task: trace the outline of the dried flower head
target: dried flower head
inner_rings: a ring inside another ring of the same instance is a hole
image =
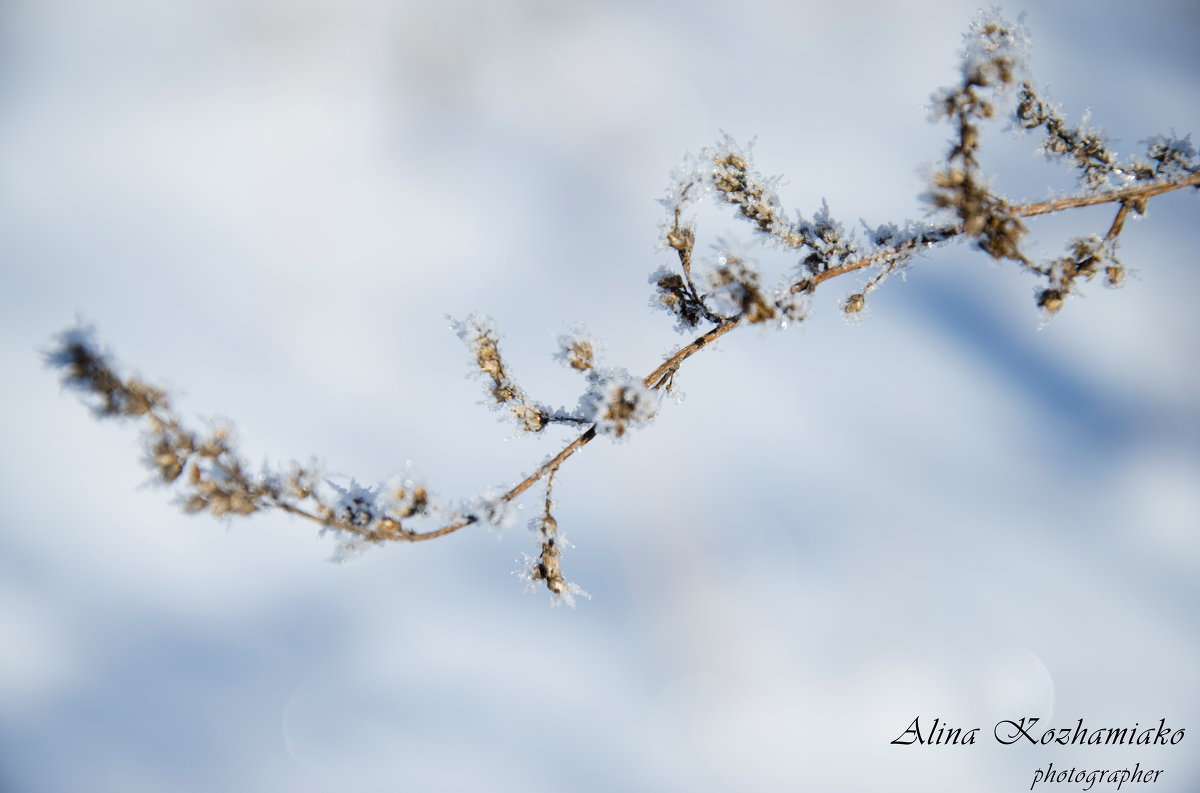
[[[594,368],[596,361],[595,342],[581,329],[577,329],[571,333],[558,336],[559,351],[556,357],[576,371],[587,372]]]
[[[996,9],[981,11],[964,36],[965,42],[962,64],[965,84],[975,86],[1013,86],[1026,68],[1029,45],[1028,32],[1020,25],[1014,24],[1000,16]]]
[[[1043,309],[1049,314],[1055,314],[1061,309],[1064,303],[1064,295],[1062,291],[1058,289],[1051,288],[1042,290],[1038,296],[1038,306]]]
[[[491,319],[478,314],[473,314],[461,322],[451,322],[453,327],[472,353],[476,374],[487,380],[489,393],[494,407],[508,407],[509,415],[520,429],[535,433],[541,431],[547,424],[550,418],[546,409],[529,401],[523,391],[509,372],[499,350],[499,336]]]
[[[777,313],[775,303],[761,288],[759,273],[751,261],[742,254],[729,249],[727,244],[718,254],[714,263],[703,275],[708,287],[708,294],[717,313],[726,317],[743,317],[748,322],[754,324],[774,319]]]
[[[845,300],[842,309],[845,314],[856,314],[862,311],[866,305],[865,295],[860,292],[849,295]]]
[[[594,424],[596,433],[621,439],[630,431],[648,423],[656,413],[658,405],[658,394],[645,386],[641,380],[634,377],[623,369],[612,369],[602,372],[597,372],[590,382],[588,391],[581,398],[580,413]]]

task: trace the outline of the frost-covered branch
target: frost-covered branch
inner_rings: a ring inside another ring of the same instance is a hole
[[[673,263],[651,273],[652,305],[672,315],[677,330],[692,336],[643,378],[601,361],[599,344],[581,328],[560,337],[556,356],[581,383],[576,405],[554,408],[531,398],[518,383],[501,350],[501,335],[491,320],[476,314],[452,325],[469,350],[472,371],[483,382],[487,403],[524,433],[545,434],[554,424],[586,428],[517,484],[456,502],[441,501],[411,469],[375,486],[329,479],[315,464],[250,469],[240,458],[230,429],[192,430],[175,414],[165,391],[120,374],[85,327],[64,331],[47,357],[67,386],[80,392],[98,417],[141,422],[147,463],[161,482],[175,488],[182,509],[227,519],[276,509],[314,522],[339,537],[339,558],[373,544],[434,539],[475,524],[507,525],[514,521],[516,502],[539,481],[546,486],[541,516],[531,522],[540,552],[526,558],[523,578],[550,591],[556,603],[587,595],[563,575],[562,556],[567,544],[553,515],[552,488],[562,464],[599,435],[620,441],[655,418],[685,361],[745,324],[786,328],[808,318],[813,294],[827,281],[856,272],[870,272],[865,282],[839,302],[842,312],[856,316],[892,274],[911,266],[918,254],[950,242],[968,241],[993,259],[1011,261],[1040,281],[1035,302],[1048,316],[1057,313],[1084,283],[1103,273],[1106,284],[1118,287],[1126,278],[1117,245],[1130,214],[1143,214],[1150,200],[1171,191],[1200,187],[1200,161],[1189,137],[1149,136],[1142,155],[1122,159],[1090,120],[1075,126],[1032,86],[1025,58],[1029,39],[1024,31],[995,15],[981,15],[968,32],[959,82],[933,95],[933,120],[949,122],[954,135],[942,161],[934,168],[926,197],[932,219],[865,227],[862,238],[834,217],[825,202],[808,218],[785,210],[778,193],[780,180],[757,172],[750,150],[727,137],[688,159],[674,172],[665,199],[661,246],[674,251]],[[1042,152],[1078,171],[1080,194],[1016,204],[993,191],[983,167],[981,125],[1003,115],[1005,106],[1015,128],[1043,133]],[[795,255],[795,267],[770,284],[759,271],[750,247],[721,241],[711,256],[697,252],[696,224],[688,212],[709,199],[751,225],[755,242]],[[1117,206],[1107,229],[1068,240],[1064,256],[1040,263],[1024,253],[1028,218],[1105,204]]]

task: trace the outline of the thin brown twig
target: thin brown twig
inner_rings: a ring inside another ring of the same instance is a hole
[[[960,235],[962,231],[961,225],[949,225],[922,235],[917,239],[895,246],[883,249],[843,264],[806,277],[792,286],[793,290],[811,290],[821,283],[832,278],[863,269],[891,257],[921,248],[931,247]]]
[[[1126,200],[1121,202],[1119,209],[1109,229],[1104,238],[1106,242],[1112,242],[1118,237],[1122,230],[1129,211],[1132,205],[1130,200]]]
[[[739,325],[740,318],[725,321],[679,349],[642,380],[645,386],[656,389],[661,387],[669,376],[677,370],[685,360],[709,346],[719,338]],[[499,497],[499,501],[509,503],[521,495],[596,437],[596,429],[594,425],[574,439],[552,458],[543,464],[533,473]],[[421,541],[444,536],[478,522],[476,516],[468,516],[460,520],[427,532],[416,532],[402,528],[396,536],[377,538],[409,541]],[[325,518],[290,504],[277,504],[289,513],[324,525],[362,534],[361,528],[335,518]]]
[[[1067,197],[1012,207],[1013,214],[1022,217],[1030,217],[1065,210],[1121,201],[1137,202],[1162,194],[1187,187],[1200,187],[1200,172],[1178,180],[1165,180],[1143,185],[1139,185],[1083,196]]]
[[[1188,187],[1200,187],[1200,174],[1193,174],[1182,179],[1161,181],[1150,184],[1133,186],[1091,195],[1068,197],[1010,207],[1011,214],[1020,217],[1032,217],[1066,210],[1119,202],[1126,206],[1163,194]],[[881,250],[844,264],[807,277],[794,285],[793,289],[803,288],[810,289],[826,280],[865,268],[898,254],[924,247],[932,247],[961,235],[963,231],[961,225],[949,225],[925,234],[919,238],[901,245]]]
[[[1200,187],[1200,174],[1192,174],[1185,178],[1123,188],[1093,195],[1062,198],[1010,207],[1014,216],[1031,217],[1077,208],[1120,202],[1121,206],[1109,234],[1119,230],[1131,205],[1158,195],[1188,187]],[[932,230],[911,241],[878,251],[808,277],[793,287],[811,290],[824,281],[866,268],[881,261],[916,250],[936,246],[960,236],[964,230],[957,223]],[[644,386],[654,389],[660,389],[687,359],[709,346],[722,336],[742,324],[740,316],[721,321],[718,325],[677,350],[643,379]],[[597,433],[594,425],[579,435],[547,462],[499,497],[499,501],[509,504],[595,438]],[[476,516],[468,516],[436,529],[421,533],[402,528],[395,536],[383,538],[415,542],[444,536],[478,522]],[[277,504],[287,512],[326,525],[361,533],[358,528],[338,519],[326,519],[290,504]]]

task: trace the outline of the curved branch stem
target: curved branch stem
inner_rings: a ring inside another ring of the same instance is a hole
[[[1031,217],[1077,208],[1120,202],[1123,207],[1169,192],[1187,187],[1200,187],[1200,174],[1192,174],[1182,179],[1161,181],[1083,196],[1062,198],[1010,207],[1012,214],[1021,217]],[[824,281],[862,269],[892,257],[922,248],[929,248],[961,236],[964,232],[960,224],[952,224],[930,231],[911,241],[875,252],[842,265],[811,276],[794,286],[811,290]],[[656,389],[662,388],[687,359],[714,343],[719,338],[742,324],[741,316],[723,320],[713,328],[677,350],[643,379],[645,387]],[[505,493],[499,500],[508,503],[517,498],[596,437],[595,426],[586,430],[535,471]],[[445,536],[478,521],[473,515],[429,532],[411,532],[406,530],[394,539],[416,541]],[[316,516],[293,507],[286,511],[323,523],[329,524]]]
[[[740,324],[740,319],[730,319],[723,322],[678,350],[642,380],[647,388],[659,389],[685,360],[708,346]],[[532,474],[504,494],[500,499],[509,503],[550,472],[557,469],[564,461],[596,437],[596,430],[593,425],[569,444]]]
[[[103,415],[150,415],[160,428],[169,429],[172,437],[185,438],[191,455],[191,437],[162,401],[162,394],[135,382],[124,383],[109,368],[103,358],[76,343],[56,354],[60,365],[71,369],[70,378],[78,385],[105,395]],[[272,506],[292,515],[355,534],[372,541],[423,541],[444,536],[481,521],[479,514],[456,514],[450,523],[428,531],[414,531],[401,526],[401,517],[389,517],[370,529],[331,513],[326,507],[314,512],[261,487],[247,478],[235,458],[232,465],[217,460],[218,453],[209,454],[224,476],[237,483],[246,513]],[[1177,179],[1169,179],[1088,195],[1005,207],[1012,217],[1031,217],[1077,208],[1119,202],[1120,208],[1105,239],[1112,240],[1119,233],[1129,211],[1142,212],[1146,201],[1158,195],[1188,187],[1200,187],[1200,172]],[[824,281],[880,263],[895,265],[910,253],[955,239],[965,234],[962,224],[951,224],[929,230],[908,241],[878,251],[809,276],[793,285],[792,291],[810,291]],[[685,361],[744,323],[745,316],[723,317],[709,315],[716,325],[675,351],[642,380],[645,387],[657,391],[667,386]],[[498,502],[510,503],[543,478],[556,472],[561,464],[595,438],[598,430],[593,424],[532,473],[499,497]],[[680,254],[691,294],[696,294],[689,272],[690,239]],[[181,469],[169,474],[165,467],[162,472],[168,483],[179,475]],[[175,462],[168,448],[167,464]]]
[[[1074,197],[1067,197],[1012,207],[1013,214],[1023,217],[1031,217],[1069,209],[1086,207],[1115,202],[1134,202],[1143,201],[1158,195],[1187,187],[1200,187],[1200,172],[1180,179],[1157,181],[1149,184],[1133,186],[1089,195]]]

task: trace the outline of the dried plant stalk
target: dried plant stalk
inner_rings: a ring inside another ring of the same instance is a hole
[[[546,587],[558,603],[586,594],[564,577],[561,561],[565,541],[552,514],[551,492],[557,472],[569,458],[601,434],[620,439],[651,421],[684,362],[741,325],[789,326],[807,318],[810,296],[826,281],[860,271],[875,270],[865,283],[840,302],[846,315],[861,315],[874,291],[924,250],[965,239],[995,260],[1009,260],[1042,281],[1035,302],[1048,316],[1059,312],[1083,284],[1101,274],[1114,287],[1125,281],[1125,269],[1116,253],[1129,214],[1142,214],[1151,200],[1166,193],[1200,186],[1200,162],[1189,138],[1149,137],[1144,156],[1122,159],[1111,150],[1103,133],[1084,124],[1074,127],[1036,91],[1025,72],[1025,31],[994,15],[981,15],[968,34],[959,83],[934,94],[935,119],[949,122],[955,137],[933,176],[926,198],[938,221],[879,225],[859,240],[822,206],[810,219],[787,216],[776,192],[777,181],[756,172],[750,153],[727,138],[688,161],[675,174],[664,203],[668,211],[661,244],[675,253],[675,266],[657,269],[649,278],[656,291],[652,303],[675,317],[677,331],[697,334],[641,379],[618,367],[601,366],[598,345],[582,330],[559,338],[558,358],[585,381],[576,407],[552,409],[527,397],[501,354],[499,333],[488,319],[475,315],[455,325],[491,403],[525,432],[542,433],[554,423],[587,427],[518,484],[453,505],[440,500],[410,471],[373,487],[329,482],[313,464],[252,471],[242,462],[227,429],[198,434],[174,414],[165,391],[120,374],[84,327],[63,332],[46,360],[61,370],[64,383],[82,393],[98,417],[139,420],[146,433],[146,463],[163,483],[176,487],[184,510],[227,518],[276,509],[311,521],[340,536],[339,556],[377,542],[433,540],[477,523],[511,523],[515,501],[540,480],[547,481],[542,516],[532,523],[541,549],[524,570],[526,580]],[[981,125],[997,116],[1007,103],[1018,128],[1043,132],[1042,151],[1077,170],[1081,194],[1016,204],[993,192],[981,167]],[[708,196],[750,224],[759,242],[797,254],[796,270],[773,288],[766,286],[749,254],[723,246],[711,262],[700,261],[688,208]],[[1117,207],[1106,232],[1070,239],[1065,256],[1038,263],[1023,252],[1029,218],[1105,204]]]

